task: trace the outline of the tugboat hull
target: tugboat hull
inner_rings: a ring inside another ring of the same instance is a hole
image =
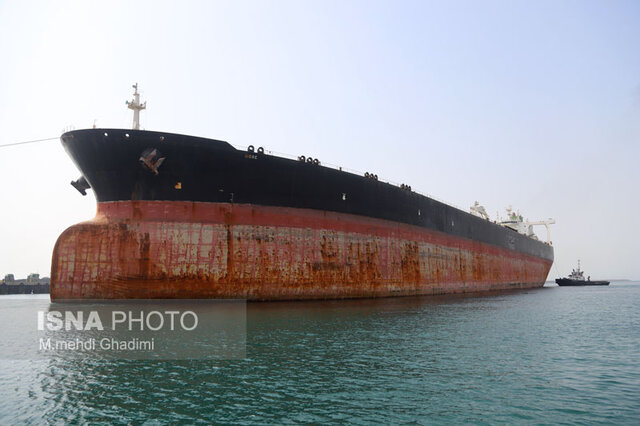
[[[556,279],[555,282],[560,286],[597,286],[608,285],[611,283],[608,281],[601,281],[575,280],[564,278],[560,279]]]

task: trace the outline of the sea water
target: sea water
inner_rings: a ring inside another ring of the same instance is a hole
[[[468,297],[419,297],[342,301],[247,303],[245,351],[222,359],[137,360],[61,356],[57,354],[36,358],[19,352],[28,346],[26,334],[5,332],[0,337],[18,353],[0,360],[0,424],[53,422],[158,423],[385,423],[470,423],[635,424],[640,423],[640,282],[615,282],[607,287],[559,287],[549,284],[541,289]],[[6,332],[15,328],[18,321],[37,321],[19,313],[0,325]],[[30,296],[21,309],[31,312],[34,304],[48,304],[47,296]]]

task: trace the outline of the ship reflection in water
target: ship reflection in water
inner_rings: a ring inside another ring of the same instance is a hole
[[[250,303],[246,304],[246,354],[238,359],[131,360],[60,356],[28,360],[4,359],[0,364],[0,401],[0,423],[43,421],[133,423],[155,420],[168,423],[228,422],[235,423],[335,422],[392,423],[419,421],[448,422],[634,423],[640,415],[637,397],[640,391],[640,370],[638,363],[640,284],[614,282],[609,288],[581,287],[568,291],[557,286],[471,298],[456,296],[329,301]],[[32,306],[37,302],[55,308],[46,299],[23,299],[3,325],[29,320],[36,327]],[[25,335],[11,335],[6,326],[3,331],[18,353],[26,347]],[[178,334],[186,346],[194,343],[186,331]],[[131,311],[145,310],[148,305],[129,303]],[[180,311],[185,307],[167,305],[161,309]]]

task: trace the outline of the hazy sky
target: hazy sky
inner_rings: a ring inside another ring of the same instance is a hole
[[[124,102],[131,98],[131,83],[138,82],[149,109],[141,114],[143,128],[222,139],[239,146],[253,145],[296,156],[302,154],[355,170],[376,172],[382,180],[409,183],[413,189],[466,209],[478,200],[493,217],[510,205],[532,220],[555,218],[551,234],[557,257],[549,278],[568,274],[578,258],[591,277],[640,279],[640,189],[640,2],[636,1],[310,1],[180,1],[58,2],[0,1],[0,144],[58,136],[68,126],[131,127],[131,114]],[[83,197],[68,183],[80,175],[57,140],[0,149],[1,194],[0,223],[0,276],[10,272],[21,278],[34,271],[48,277],[53,245],[64,228],[95,215],[94,194]]]

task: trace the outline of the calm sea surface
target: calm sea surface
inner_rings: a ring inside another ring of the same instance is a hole
[[[48,358],[25,360],[0,360],[0,424],[53,422],[156,423],[361,423],[491,423],[640,424],[640,283],[619,282],[607,287],[560,288],[554,285],[536,290],[479,297],[400,298],[376,300],[247,304],[246,359],[214,361],[151,361]],[[0,343],[20,347],[20,336],[11,335],[14,341]],[[33,303],[43,303],[42,297],[32,296]],[[12,323],[3,323],[0,327],[11,329]]]

